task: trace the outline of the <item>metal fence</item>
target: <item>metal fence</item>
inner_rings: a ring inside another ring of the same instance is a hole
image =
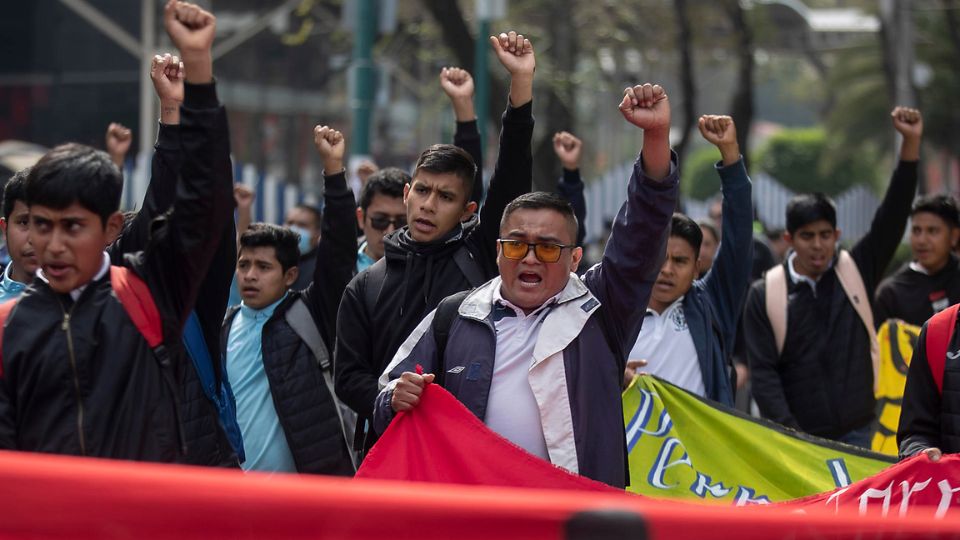
[[[588,241],[595,241],[604,231],[606,225],[617,213],[626,196],[626,189],[633,163],[626,163],[607,172],[596,181],[589,184],[586,189],[587,207],[587,225]],[[836,197],[838,227],[843,233],[844,238],[850,240],[859,238],[868,231],[874,214],[879,206],[879,200],[867,187],[860,185],[852,188]],[[767,229],[785,228],[785,210],[788,202],[796,194],[765,173],[760,173],[753,176],[753,201],[756,219],[762,222]],[[695,220],[708,218],[709,201],[686,199],[684,203],[684,211]]]
[[[271,223],[281,223],[288,209],[298,204],[303,203],[319,206],[320,200],[314,194],[304,192],[298,185],[287,183],[278,177],[258,171],[253,165],[234,162],[234,181],[242,183],[254,191],[256,196],[253,208],[253,220]],[[125,180],[121,206],[129,210],[137,210],[140,205],[150,180],[150,161],[152,155],[138,157],[137,161],[128,161],[125,171]]]

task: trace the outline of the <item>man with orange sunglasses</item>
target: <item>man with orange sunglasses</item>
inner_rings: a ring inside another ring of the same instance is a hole
[[[425,385],[435,382],[445,387],[486,425],[530,453],[570,471],[621,488],[628,480],[620,387],[626,353],[637,338],[651,290],[662,261],[678,187],[677,157],[669,149],[670,107],[662,87],[648,84],[627,88],[619,108],[627,121],[644,130],[644,145],[629,182],[627,199],[615,220],[602,261],[579,278],[575,273],[583,253],[576,245],[577,222],[570,204],[555,195],[541,192],[522,195],[508,204],[501,219],[497,255],[499,276],[476,289],[448,297],[416,327],[380,378],[381,388],[374,411],[374,427],[382,433],[396,413],[416,408]],[[416,364],[422,364],[424,374],[413,373]]]

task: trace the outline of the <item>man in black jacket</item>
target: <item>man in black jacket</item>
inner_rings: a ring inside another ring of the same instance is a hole
[[[953,253],[953,249],[960,239],[960,213],[952,196],[940,194],[922,197],[915,202],[911,212],[910,243],[913,259],[894,274],[880,284],[874,306],[875,320],[878,325],[891,318],[899,319],[918,327],[935,314],[960,301],[960,261]]]
[[[347,186],[343,161],[345,142],[341,133],[326,126],[316,126],[315,143],[324,165],[325,205],[321,224],[322,232],[316,255],[323,264],[313,264],[314,271],[306,290],[289,290],[297,280],[299,253],[297,236],[293,231],[268,224],[253,224],[241,235],[236,277],[243,301],[227,313],[222,330],[221,346],[226,355],[226,367],[237,401],[237,413],[246,452],[245,470],[351,475],[354,471],[337,402],[332,390],[331,357],[336,314],[343,290],[353,275],[357,249],[353,193]]]
[[[185,444],[179,399],[185,362],[180,337],[220,237],[208,234],[230,219],[231,206],[222,192],[231,173],[226,113],[218,101],[213,80],[210,48],[215,34],[214,16],[193,5],[171,1],[164,10],[167,31],[184,59],[187,82],[182,110],[181,141],[184,157],[181,181],[171,217],[154,221],[146,250],[123,258],[122,266],[145,283],[161,319],[164,355],[150,346],[113,292],[110,258],[103,250],[119,236],[124,220],[118,209],[123,178],[106,154],[81,145],[64,145],[51,150],[29,174],[26,191],[31,213],[31,238],[40,262],[40,273],[9,314],[3,336],[2,377],[0,381],[0,448],[149,461],[212,463],[222,461],[220,456],[196,456]]]
[[[956,312],[958,306],[954,305],[942,311],[923,324],[909,367],[904,391],[897,435],[899,459],[904,460],[922,452],[932,461],[939,461],[943,453],[960,453],[960,380],[958,376],[960,372],[960,334],[957,330]]]
[[[532,94],[535,60],[532,45],[521,35],[511,32],[490,39],[500,61],[511,75],[510,102],[504,115],[499,154],[487,197],[478,219],[474,213],[478,204],[469,197],[475,182],[476,165],[470,155],[452,145],[436,145],[422,154],[404,195],[408,225],[385,238],[385,257],[353,279],[344,294],[337,320],[337,345],[335,355],[336,389],[338,396],[359,415],[358,446],[364,420],[371,419],[375,399],[379,391],[377,379],[403,341],[417,324],[447,296],[479,285],[497,275],[496,246],[501,216],[507,203],[530,189],[532,184],[531,138],[533,129]],[[375,441],[371,430],[367,430],[366,449]]]
[[[874,352],[876,345],[870,304],[878,283],[901,240],[916,189],[922,122],[917,110],[898,107],[892,112],[894,126],[903,137],[898,166],[867,234],[848,252],[836,248],[841,233],[836,227],[836,208],[824,194],[796,196],[787,207],[787,239],[794,251],[788,259],[752,286],[745,306],[744,325],[754,396],[763,417],[815,435],[865,447],[870,445],[874,415]],[[767,299],[770,276],[782,271],[782,298]],[[777,321],[783,322],[783,334],[777,334]]]
[[[203,456],[217,455],[211,450],[220,446],[220,435],[216,426],[218,419],[236,454],[242,462],[243,448],[235,413],[235,408],[223,370],[219,339],[222,322],[227,308],[232,277],[235,271],[236,255],[236,231],[232,218],[219,225],[219,233],[213,230],[209,234],[220,236],[214,256],[200,286],[194,311],[189,318],[184,333],[185,351],[195,369],[184,369],[182,413],[187,446],[197,451],[190,455]],[[152,221],[171,209],[175,201],[184,155],[181,146],[180,123],[180,108],[184,100],[183,66],[178,57],[167,54],[154,56],[150,73],[159,101],[161,113],[157,139],[151,163],[151,178],[139,211],[128,220],[121,235],[107,249],[112,264],[121,265],[125,254],[142,251],[148,245]],[[216,189],[230,206],[234,199],[229,195],[233,184],[232,175],[218,180],[224,184]],[[236,466],[236,459],[225,456],[223,463],[198,462],[206,466],[218,464]],[[197,373],[212,373],[212,379],[205,383]],[[110,154],[115,163],[123,161],[123,155]],[[206,394],[207,385],[211,394]]]

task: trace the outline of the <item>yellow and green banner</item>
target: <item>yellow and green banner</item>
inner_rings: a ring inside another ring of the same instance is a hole
[[[893,458],[797,432],[767,421],[753,418],[690,393],[652,376],[640,376],[623,393],[624,416],[630,468],[630,491],[652,497],[685,499],[703,502],[717,502],[739,506],[784,501],[837,489],[876,474],[893,463]]]
[[[878,330],[878,337],[880,357],[877,389],[876,393],[877,403],[877,426],[872,442],[872,450],[892,456],[897,456],[896,432],[898,427],[902,401],[908,368],[921,328],[898,320],[891,319],[883,323]]]

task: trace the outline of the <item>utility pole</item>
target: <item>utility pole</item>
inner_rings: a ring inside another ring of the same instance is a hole
[[[141,26],[140,63],[139,83],[140,89],[139,127],[139,156],[148,156],[152,154],[154,135],[157,129],[158,116],[156,112],[156,101],[150,73],[152,58],[156,45],[156,11],[155,0],[142,0]]]
[[[504,17],[505,11],[505,0],[477,0],[475,5],[478,24],[478,28],[475,43],[474,75],[475,89],[475,105],[481,142],[481,156],[484,155],[487,131],[490,87],[489,59],[490,47],[488,40],[491,20]]]
[[[370,141],[374,100],[376,85],[376,70],[373,60],[373,47],[377,33],[377,0],[357,0],[353,52],[350,76],[351,92],[350,105],[353,115],[352,123],[353,127],[350,139],[351,143],[351,164],[370,155]]]

